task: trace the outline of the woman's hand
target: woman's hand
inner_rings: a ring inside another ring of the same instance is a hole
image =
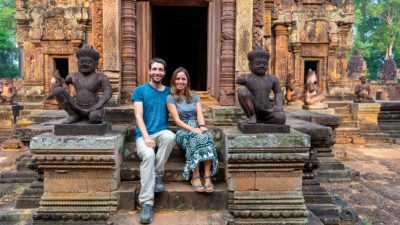
[[[200,126],[200,130],[203,132],[207,131],[208,130],[207,127],[203,126]]]
[[[203,131],[201,129],[197,128],[192,128],[190,131],[190,132],[198,134],[202,134]]]

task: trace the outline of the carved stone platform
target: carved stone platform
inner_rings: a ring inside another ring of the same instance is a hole
[[[242,121],[238,123],[238,128],[242,133],[247,134],[269,133],[289,133],[290,131],[290,126],[288,125],[265,124],[264,123],[248,124],[247,122],[243,121]]]
[[[82,122],[70,124],[55,124],[54,127],[54,134],[57,135],[74,135],[72,136],[81,135],[100,135],[98,136],[104,135],[109,132],[111,131],[111,124],[103,121],[102,123],[96,124],[91,124],[87,122]]]
[[[307,220],[308,212],[304,202],[302,191],[302,180],[304,164],[309,158],[310,143],[310,139],[308,135],[292,130],[288,133],[282,134],[244,134],[235,128],[227,128],[223,130],[226,156],[225,157],[227,186],[230,193],[228,205],[230,212],[234,215],[235,219],[234,224],[306,224]]]
[[[355,98],[354,103],[375,103],[375,101],[373,100],[362,100],[356,99]]]
[[[328,107],[327,105],[323,103],[318,103],[320,104],[310,105],[303,105],[302,108],[308,110],[314,110],[327,109]]]
[[[57,136],[51,133],[46,133],[33,137],[30,143],[30,148],[36,159],[39,169],[43,171],[44,175],[43,183],[44,187],[44,193],[41,198],[39,210],[34,216],[34,224],[97,224],[95,225],[105,224],[111,214],[115,213],[117,206],[117,197],[114,192],[120,183],[120,167],[122,158],[121,154],[123,146],[124,136],[121,132],[111,132],[103,136]]]

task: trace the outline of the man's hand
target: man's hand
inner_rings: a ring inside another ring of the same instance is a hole
[[[149,147],[155,149],[156,145],[155,141],[153,139],[149,138],[144,138],[145,144]]]
[[[278,112],[283,111],[283,108],[278,106],[274,106],[272,109],[272,112]]]

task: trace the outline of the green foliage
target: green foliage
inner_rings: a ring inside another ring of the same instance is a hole
[[[355,0],[354,5],[356,22],[355,23],[355,35],[353,43],[353,49],[357,49],[362,53],[365,60],[366,60],[369,73],[369,78],[375,78],[383,63],[388,50],[391,45],[393,46],[392,53],[396,62],[400,63],[400,0],[376,0],[372,1],[362,0]]]
[[[16,43],[16,23],[14,18],[15,12],[15,0],[0,0],[0,77],[8,77],[12,78],[18,75],[18,68],[17,64],[18,56],[18,49]]]
[[[372,225],[372,221],[371,223],[370,221],[367,216],[366,218],[364,218],[362,222],[366,225]]]

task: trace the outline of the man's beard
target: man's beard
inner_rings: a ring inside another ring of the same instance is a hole
[[[151,81],[156,84],[160,84],[162,81],[162,79],[158,80],[156,80],[153,78],[151,78]]]

